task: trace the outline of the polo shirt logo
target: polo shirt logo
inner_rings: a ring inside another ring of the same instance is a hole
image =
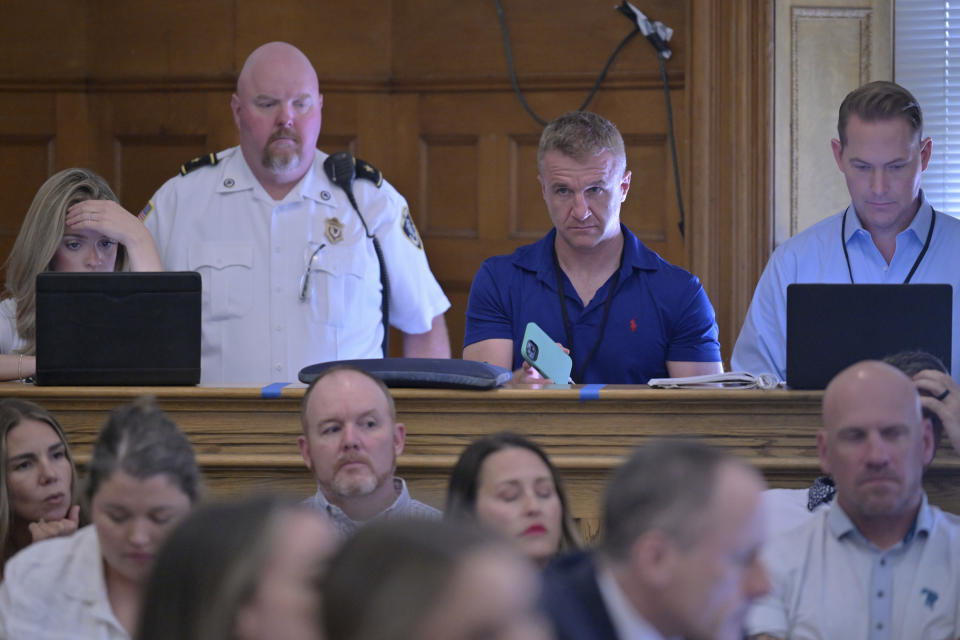
[[[635,332],[637,328],[637,324],[635,318],[631,318],[629,325],[631,332]]]
[[[937,593],[927,588],[923,588],[921,591],[921,594],[924,598],[924,603],[927,608],[933,609],[935,603],[939,597]]]

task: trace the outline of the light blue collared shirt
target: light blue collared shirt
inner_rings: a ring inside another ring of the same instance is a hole
[[[784,380],[786,375],[786,288],[792,283],[850,283],[850,278],[842,244],[836,241],[841,237],[842,212],[823,220],[786,241],[775,250],[760,279],[731,358],[731,370],[755,373],[774,373]],[[897,236],[894,256],[888,265],[867,230],[863,228],[852,204],[846,210],[846,227],[844,236],[854,281],[859,284],[902,284],[923,248],[934,212],[921,191],[921,205],[911,224]],[[953,327],[951,368],[954,378],[960,382],[960,245],[960,220],[938,212],[930,246],[910,283],[940,283],[953,285]]]
[[[802,525],[769,539],[763,548],[763,559],[771,578],[772,591],[754,603],[747,617],[747,635],[765,634],[793,640],[827,640],[837,638],[871,640],[937,640],[960,637],[960,518],[930,505],[924,495],[913,526],[903,540],[887,549],[879,549],[861,534],[839,504],[813,515]]]

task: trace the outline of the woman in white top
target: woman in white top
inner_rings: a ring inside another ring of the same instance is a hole
[[[57,172],[41,186],[30,205],[7,261],[4,299],[0,304],[0,380],[27,378],[35,374],[35,283],[37,274],[43,271],[162,271],[162,264],[151,235],[139,218],[121,207],[115,195],[102,177],[87,169],[73,168]]]
[[[130,640],[141,608],[141,600],[153,559],[167,535],[190,510],[200,491],[200,478],[192,447],[183,432],[158,409],[145,401],[115,409],[94,445],[84,496],[94,523],[73,534],[32,544],[6,563],[4,580],[0,585],[0,639],[50,640],[72,638],[87,640]]]
[[[79,519],[77,476],[64,431],[55,417],[35,403],[17,398],[0,399],[0,580],[6,560],[33,542],[61,535],[68,535],[76,531]]]

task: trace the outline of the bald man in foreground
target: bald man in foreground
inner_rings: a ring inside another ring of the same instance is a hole
[[[202,384],[261,384],[296,380],[300,368],[321,361],[381,357],[384,331],[380,264],[371,237],[378,239],[389,279],[389,323],[404,332],[404,355],[415,357],[450,357],[450,348],[443,314],[450,304],[429,269],[422,243],[404,198],[369,164],[358,162],[352,189],[359,213],[353,208],[346,191],[331,180],[323,169],[327,155],[316,149],[323,102],[315,70],[304,54],[288,43],[270,42],[253,51],[243,65],[230,106],[239,134],[239,146],[191,160],[157,192],[141,213],[157,244],[166,270],[198,270],[203,280]]]
[[[806,523],[770,540],[763,555],[771,576],[773,591],[754,605],[748,617],[747,629],[752,639],[890,639],[935,640],[960,637],[960,518],[929,505],[922,485],[923,470],[934,454],[931,422],[923,417],[916,385],[895,367],[876,361],[864,361],[841,372],[829,383],[823,398],[823,428],[816,437],[822,470],[833,477],[836,487],[836,505],[813,515]]]

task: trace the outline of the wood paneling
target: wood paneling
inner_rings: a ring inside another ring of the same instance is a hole
[[[758,279],[773,246],[772,223],[772,157],[773,7],[769,0],[701,0],[693,4],[692,22],[691,61],[688,68],[690,112],[687,124],[691,142],[685,155],[691,176],[687,215],[689,268],[700,277],[716,309],[723,355],[727,363]]]
[[[777,75],[775,82],[776,119],[775,152],[777,165],[775,195],[775,242],[779,243],[825,217],[846,208],[849,196],[842,174],[836,169],[829,141],[835,137],[838,106],[849,91],[870,80],[892,79],[893,43],[891,22],[892,0],[776,0],[776,54],[783,72]]]
[[[47,79],[80,79],[88,74],[88,11],[86,2],[64,2],[60,0],[36,0],[29,2],[18,0],[0,0],[0,79],[14,80],[18,83],[35,83]]]

